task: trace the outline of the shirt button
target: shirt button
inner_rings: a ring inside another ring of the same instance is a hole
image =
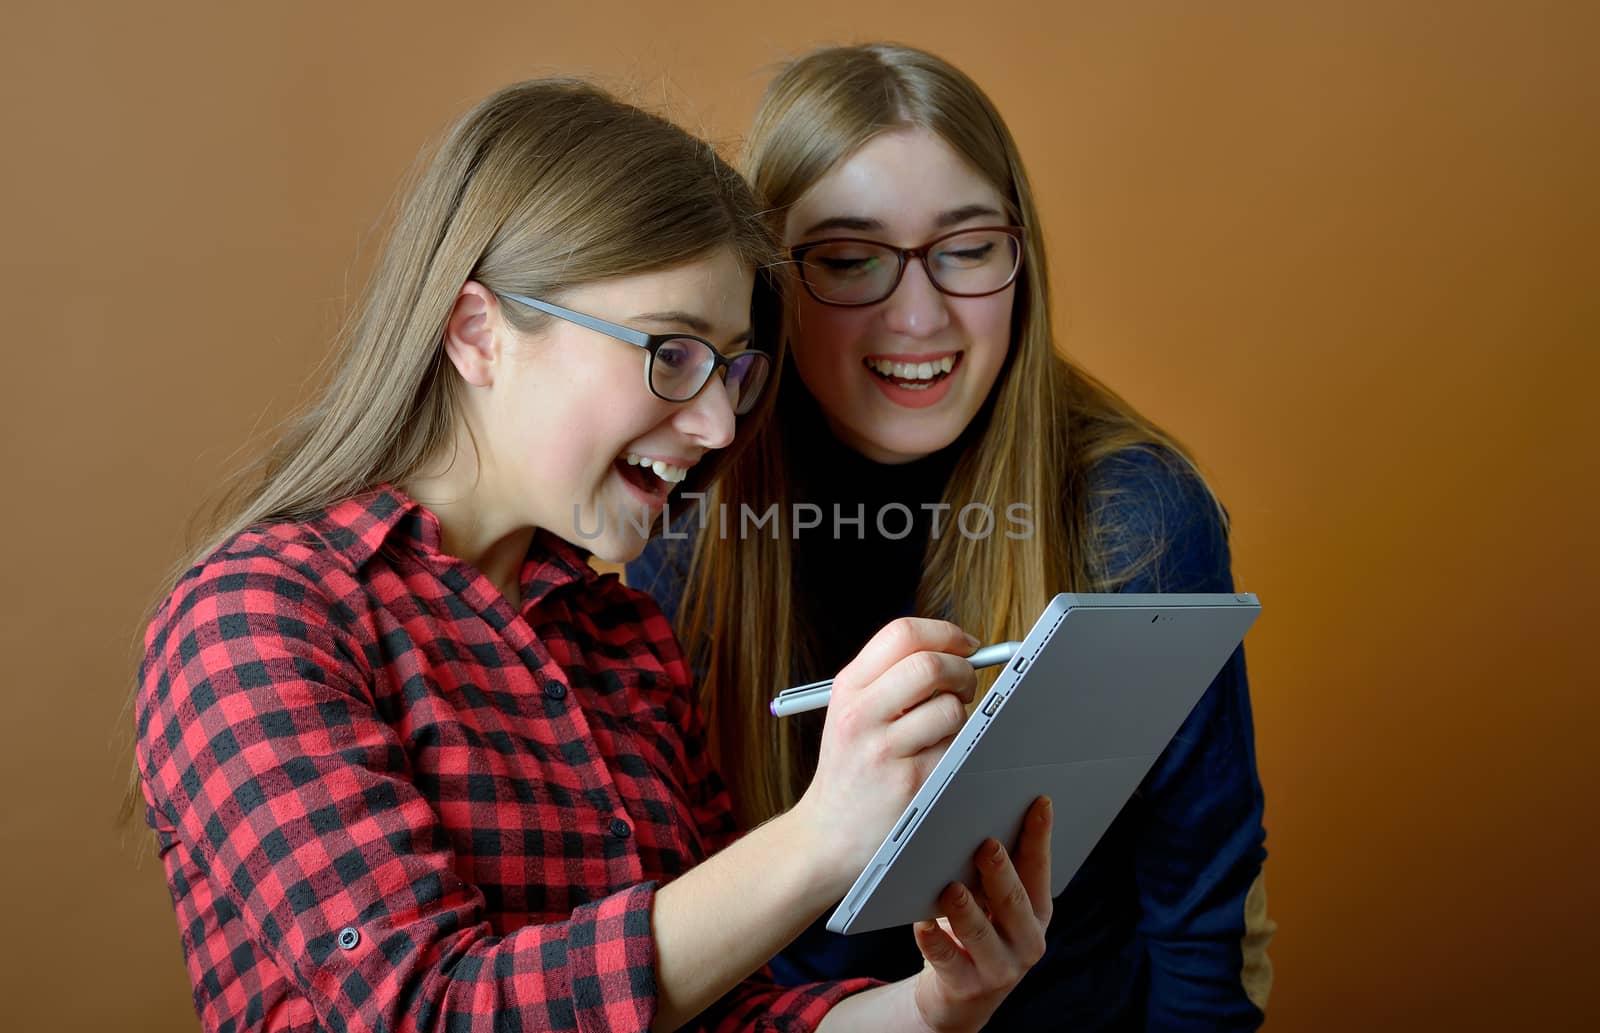
[[[544,691],[549,698],[557,700],[563,699],[567,694],[567,688],[564,684],[555,681],[545,682]]]
[[[338,932],[337,941],[339,946],[345,950],[352,950],[360,943],[360,933],[353,927],[346,927]]]
[[[616,838],[621,839],[627,839],[631,834],[631,829],[628,823],[622,819],[618,818],[613,818],[610,823],[609,828],[610,833]]]

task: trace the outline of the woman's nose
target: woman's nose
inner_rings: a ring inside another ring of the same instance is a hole
[[[726,385],[721,376],[714,375],[695,398],[678,408],[673,418],[675,426],[708,450],[723,448],[733,441],[736,425],[736,419]]]
[[[882,315],[887,328],[895,333],[914,338],[925,338],[937,334],[949,325],[949,315],[945,298],[932,283],[922,258],[910,259],[900,282],[885,303]]]

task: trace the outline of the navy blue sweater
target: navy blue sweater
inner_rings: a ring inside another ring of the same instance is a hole
[[[1264,1016],[1246,992],[1247,981],[1262,1000],[1265,960],[1246,946],[1246,899],[1265,862],[1262,791],[1257,772],[1243,648],[1231,658],[1055,905],[1045,956],[1009,996],[990,1024],[993,1030],[1255,1030]],[[898,501],[916,513],[939,498],[955,457],[941,453],[899,468],[875,465],[822,433],[799,475],[800,498],[822,506],[823,526],[796,541],[802,611],[829,615],[816,625],[817,670],[796,668],[795,681],[832,676],[887,620],[911,612],[930,522],[925,515],[907,538],[885,538],[872,516],[885,501]],[[1227,535],[1202,484],[1156,454],[1133,450],[1101,465],[1094,487],[1110,490],[1118,534],[1111,554],[1130,564],[1159,542],[1160,556],[1121,587],[1126,592],[1221,592],[1233,590]],[[916,972],[923,964],[908,928],[839,937],[823,928],[824,916],[771,963],[783,984],[868,975],[891,981]],[[677,618],[691,542],[658,539],[626,570],[629,583],[655,595],[670,618]],[[833,534],[832,503],[850,519],[864,505],[867,519]],[[821,712],[800,718],[814,741],[824,720]],[[900,534],[903,517],[885,520],[890,535]],[[1001,513],[995,534],[1008,529]]]

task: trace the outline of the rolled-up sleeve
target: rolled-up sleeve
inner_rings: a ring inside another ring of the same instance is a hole
[[[718,1033],[812,1033],[832,1007],[851,994],[882,984],[876,979],[856,978],[781,987],[765,965],[705,1011],[690,1028]],[[709,855],[725,847],[741,834],[733,812],[731,798],[707,751],[703,715],[689,692],[677,696],[675,710],[683,728],[691,807],[704,850]],[[682,656],[674,647],[667,667],[672,677],[687,685],[689,674]]]
[[[564,921],[527,926],[503,936],[492,933],[481,892],[457,875],[450,835],[412,780],[407,753],[376,707],[361,652],[338,628],[350,617],[320,594],[313,580],[276,557],[245,552],[215,558],[184,583],[151,627],[139,698],[139,762],[148,803],[168,867],[203,1026],[214,1029],[239,1003],[222,1001],[264,957],[293,981],[321,1027],[342,1031],[413,1030],[530,1030],[644,1031],[656,1010],[652,882],[636,885],[581,905]],[[244,933],[225,945],[202,933],[219,912]],[[191,899],[181,899],[184,884],[204,881]],[[276,1007],[305,1006],[281,998]]]

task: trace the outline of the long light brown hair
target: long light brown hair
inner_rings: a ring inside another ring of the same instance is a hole
[[[1144,449],[1199,476],[1176,442],[1057,351],[1051,323],[1048,273],[1038,214],[1017,147],[994,105],[966,75],[934,55],[897,45],[824,48],[788,65],[769,85],[748,139],[744,167],[780,228],[788,210],[831,169],[879,133],[904,127],[936,132],[1004,197],[1010,219],[1025,230],[1023,262],[1015,294],[1010,353],[944,492],[952,512],[978,501],[999,512],[1016,501],[1030,504],[1035,529],[1029,538],[944,536],[931,539],[915,601],[918,614],[946,616],[986,642],[1020,638],[1054,593],[1114,590],[1156,559],[1160,542],[1135,557],[1110,557],[1116,532],[1105,492],[1089,476],[1099,462],[1127,449]],[[827,616],[801,612],[794,577],[793,536],[722,535],[715,521],[707,521],[696,541],[678,630],[705,675],[701,688],[714,751],[745,827],[752,827],[796,802],[810,773],[796,722],[772,721],[767,702],[815,655],[806,630]],[[798,446],[790,404],[799,378],[789,376],[772,419],[726,470],[708,500],[708,512],[724,502],[732,512],[745,503],[791,513],[790,458]]]
[[[755,342],[783,353],[773,281],[774,238],[747,184],[712,148],[665,119],[615,99],[594,85],[571,79],[545,79],[513,85],[489,97],[450,128],[431,160],[420,166],[401,202],[367,289],[338,337],[329,383],[263,456],[236,476],[212,513],[200,546],[171,572],[163,595],[181,575],[245,528],[263,522],[300,519],[382,483],[403,482],[452,443],[459,412],[459,375],[443,355],[442,334],[459,290],[469,278],[492,290],[556,299],[565,291],[595,281],[674,267],[728,246],[757,274]],[[691,491],[714,475],[715,466],[749,439],[743,432],[732,449],[699,464],[685,485]],[[508,305],[504,317],[525,333],[538,330],[549,317]],[[740,421],[742,431],[759,424],[771,408],[771,401]],[[137,805],[137,772],[127,809]]]

